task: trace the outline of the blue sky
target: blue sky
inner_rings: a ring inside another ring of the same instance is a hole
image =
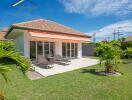
[[[104,28],[117,23],[124,24],[124,22],[127,23],[130,21],[131,21],[132,15],[132,0],[85,0],[26,0],[22,3],[14,8],[12,5],[19,0],[2,0],[0,4],[0,13],[1,11],[0,18],[0,29],[10,26],[11,24],[26,21],[36,19],[45,19],[52,20],[65,25],[72,27],[85,33],[92,34],[94,30],[95,31],[99,30],[104,29]],[[131,24],[132,24],[132,23],[128,23]]]

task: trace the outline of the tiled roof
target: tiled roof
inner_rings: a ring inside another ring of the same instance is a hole
[[[71,28],[58,23],[52,21],[40,19],[38,20],[36,20],[25,22],[14,24],[13,23],[13,27],[18,27],[28,29],[32,29],[41,30],[55,32],[67,34],[70,34],[84,36],[89,36],[79,31],[75,30]]]
[[[1,30],[2,32],[6,32],[10,29],[7,27]]]
[[[5,37],[5,33],[4,33],[0,31],[0,40],[5,40],[4,35]]]
[[[7,31],[8,31],[9,28],[4,28],[4,29],[0,31],[0,40],[7,40],[3,37],[5,36]]]

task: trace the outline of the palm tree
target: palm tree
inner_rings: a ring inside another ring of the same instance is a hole
[[[25,72],[29,69],[30,65],[30,62],[26,57],[22,56],[18,51],[17,53],[15,49],[14,48],[14,42],[10,41],[0,41],[0,59],[6,59],[4,58],[9,59],[10,59],[14,61],[15,61],[15,63],[19,66],[21,71],[25,74]],[[0,73],[6,81],[7,82],[8,82],[8,78],[6,76],[6,72],[11,71],[11,68],[10,68],[5,65],[1,65],[0,63]],[[4,100],[4,96],[5,97],[3,93],[0,93],[0,100]]]
[[[10,71],[12,70],[8,67],[0,65],[0,73],[7,82],[8,80],[5,73],[9,71]]]
[[[8,81],[8,80],[5,73],[11,70],[9,67],[4,66],[0,65],[0,73],[6,81],[7,83]],[[5,96],[3,92],[0,92],[0,100],[5,100]]]
[[[24,73],[29,69],[30,65],[30,60],[27,60],[29,59],[21,55],[21,53],[16,51],[14,48],[14,44],[15,45],[13,41],[0,41],[0,59],[1,59],[5,58],[10,59],[14,61],[15,61],[15,62],[22,71]]]

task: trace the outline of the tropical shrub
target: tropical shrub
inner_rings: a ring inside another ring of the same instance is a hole
[[[23,56],[18,52],[14,49],[14,42],[12,41],[0,41],[0,59],[2,59],[7,58],[12,60],[16,62],[16,63],[22,71],[23,72],[25,73],[29,68],[30,66],[30,60],[29,60],[25,57]]]
[[[120,47],[121,45],[119,41],[113,41],[111,42],[103,42],[99,43],[97,48],[96,49],[96,54],[99,58],[101,63],[103,62],[105,66],[105,71],[109,73],[112,73],[118,71],[118,66],[117,65],[122,62],[121,61],[120,55],[121,51]]]
[[[13,49],[14,51],[14,47],[15,43],[13,41],[9,40],[7,41],[0,41],[0,48],[1,48],[8,51]]]
[[[132,42],[131,41],[129,42],[121,42],[121,47],[122,51],[121,56],[123,59],[129,58],[130,57],[126,54],[127,48],[132,48]]]
[[[126,55],[130,56],[128,57],[131,58],[132,56],[132,47],[128,47],[126,50]]]
[[[132,47],[132,42],[121,42],[121,48],[122,50],[126,50],[128,47]]]
[[[14,49],[14,42],[12,41],[0,41],[0,60],[4,59],[5,58],[11,59],[12,60],[16,62],[16,63],[19,67],[24,74],[28,69],[30,66],[30,62],[27,58],[23,56],[18,52]],[[0,73],[6,81],[7,82],[8,82],[8,78],[7,78],[5,73],[11,70],[12,69],[4,65],[0,65]],[[0,91],[0,100],[5,100],[5,96],[3,92],[1,93]]]
[[[129,63],[132,57],[132,47],[128,47],[125,51],[125,55],[127,55],[129,59]]]
[[[5,74],[6,72],[11,71],[11,67],[10,69],[9,67],[0,65],[0,73],[7,82],[8,80]]]

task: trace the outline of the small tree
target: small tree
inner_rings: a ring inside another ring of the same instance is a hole
[[[113,41],[111,42],[103,42],[99,43],[97,48],[96,49],[96,53],[99,58],[100,58],[100,62],[102,63],[103,62],[105,66],[105,71],[108,73],[113,73],[117,71],[118,67],[117,65],[120,63],[121,63],[120,55],[121,51],[120,46],[121,45],[119,41]]]

